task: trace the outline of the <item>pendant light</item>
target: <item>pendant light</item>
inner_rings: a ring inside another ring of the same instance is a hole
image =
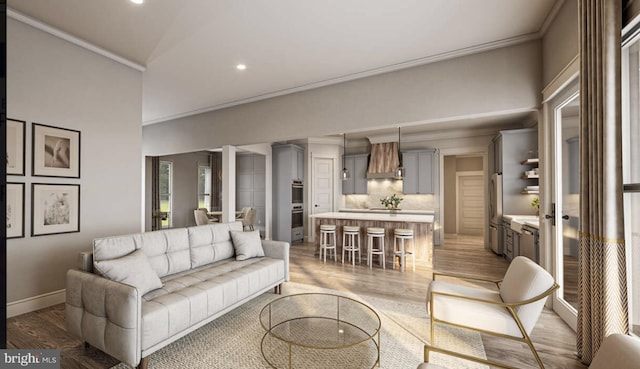
[[[398,127],[398,150],[399,166],[396,168],[395,173],[395,178],[398,179],[403,179],[403,178],[405,174],[405,169],[402,164],[401,142],[401,134],[400,127]]]
[[[343,164],[342,175],[342,180],[346,180],[350,178],[350,173],[348,169],[347,170],[345,161],[346,149],[346,134],[343,134]]]

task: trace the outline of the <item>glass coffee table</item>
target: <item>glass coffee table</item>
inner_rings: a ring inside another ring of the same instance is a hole
[[[304,293],[285,296],[273,300],[262,309],[259,319],[266,332],[261,340],[261,351],[264,358],[272,368],[373,368],[380,365],[380,334],[381,324],[380,317],[372,308],[361,302],[344,296],[320,293]]]

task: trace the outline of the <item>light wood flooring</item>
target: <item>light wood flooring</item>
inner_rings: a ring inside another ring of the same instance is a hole
[[[362,295],[371,295],[393,299],[400,304],[404,302],[424,303],[426,290],[431,278],[432,269],[418,264],[415,273],[409,270],[403,273],[396,269],[368,268],[365,264],[355,265],[330,262],[323,263],[318,260],[313,243],[304,243],[291,246],[291,281],[351,292]],[[82,342],[68,334],[64,327],[64,305],[60,304],[49,308],[8,319],[8,348],[61,348],[61,368],[81,368],[102,369],[116,365],[117,361],[93,348],[85,349]],[[443,246],[436,247],[434,269],[438,271],[480,275],[492,278],[501,278],[509,264],[503,259],[483,249],[480,237],[461,236],[456,238],[446,238]],[[582,369],[586,367],[575,358],[575,333],[554,313],[546,308],[532,334],[533,341],[547,369]],[[488,358],[502,361],[519,368],[535,368],[535,361],[526,345],[488,336],[483,339]]]

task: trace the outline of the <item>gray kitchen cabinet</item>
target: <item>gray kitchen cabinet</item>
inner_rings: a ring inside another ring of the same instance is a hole
[[[419,151],[407,151],[402,153],[402,163],[405,168],[405,175],[403,179],[403,194],[434,194],[434,164],[435,150],[421,150]]]
[[[510,261],[514,258],[514,247],[513,236],[515,232],[511,229],[510,220],[504,219],[502,228],[503,232],[503,253],[506,259]]]
[[[344,165],[349,171],[350,177],[342,182],[342,192],[344,195],[355,194],[367,194],[368,192],[367,184],[368,182],[367,178],[368,154],[361,154],[357,155],[344,155]]]
[[[290,144],[272,146],[272,161],[273,166],[272,170],[273,192],[273,212],[272,216],[273,224],[272,228],[273,232],[273,239],[284,241],[292,243],[302,241],[302,236],[305,232],[294,231],[292,221],[292,186],[294,181],[302,181],[304,177],[304,149],[299,146]]]

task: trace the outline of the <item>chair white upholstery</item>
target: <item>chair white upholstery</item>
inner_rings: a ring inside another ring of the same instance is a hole
[[[320,242],[319,259],[324,257],[323,261],[326,262],[327,251],[333,251],[334,261],[337,262],[337,256],[336,225],[328,224],[321,224],[320,227]]]
[[[386,267],[385,250],[385,246],[384,242],[385,238],[385,229],[377,227],[368,227],[366,231],[368,241],[367,244],[367,262],[370,268],[372,268],[373,260],[373,255],[379,255],[381,264],[384,270]],[[378,239],[378,247],[374,247],[375,239]]]
[[[207,214],[205,210],[197,209],[195,211],[194,209],[194,214],[196,225],[203,225],[210,224],[211,222],[207,216]]]
[[[546,299],[558,286],[551,275],[541,267],[526,257],[518,256],[511,263],[502,281],[492,281],[476,278],[456,276],[459,280],[472,281],[476,284],[469,286],[449,281],[435,280],[439,276],[448,276],[435,272],[427,293],[427,305],[431,319],[431,350],[452,354],[451,352],[438,348],[433,328],[435,324],[453,325],[527,343],[540,367],[544,367],[529,337],[542,311]],[[478,282],[495,282],[495,290],[477,287]],[[497,363],[485,362],[489,364]]]
[[[612,334],[605,339],[588,369],[640,369],[640,339],[628,335],[618,334]]]
[[[640,369],[640,339],[628,335],[618,334],[612,334],[605,339],[588,369]],[[425,362],[418,365],[417,369],[448,369],[439,365]]]
[[[406,263],[406,258],[411,256],[413,270],[415,273],[415,255],[414,251],[415,247],[414,233],[412,229],[395,228],[394,233],[394,254],[393,267],[395,270],[395,257],[398,257],[400,264],[402,273],[405,271]],[[408,250],[405,243],[410,240],[412,244],[411,252]]]
[[[243,225],[243,229],[248,227],[250,231],[251,230],[254,230],[254,226],[256,215],[256,210],[255,208],[243,208],[243,216],[241,220]],[[245,209],[247,209],[246,212],[245,214]]]
[[[345,257],[345,251],[350,258],[352,265],[355,265],[355,253],[358,253],[359,263],[361,263],[361,251],[360,244],[361,246],[360,235],[360,226],[348,226],[344,225],[343,228],[342,251],[342,262],[344,265]]]

